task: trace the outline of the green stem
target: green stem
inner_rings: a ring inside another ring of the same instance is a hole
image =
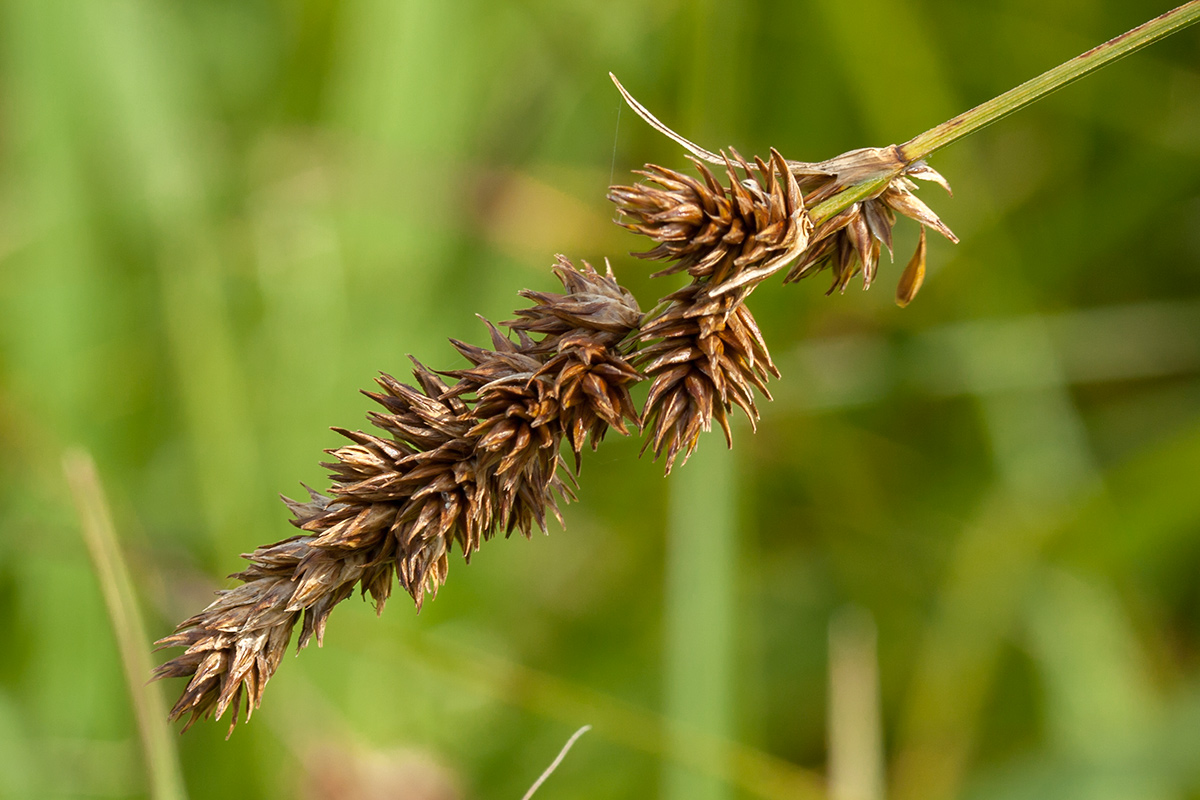
[[[128,568],[120,546],[104,492],[93,460],[85,450],[73,449],[64,457],[64,469],[81,523],[81,527],[110,619],[131,698],[148,774],[148,795],[155,800],[187,800],[177,752],[166,723],[166,712],[158,689],[147,684],[153,668],[144,645],[148,639]]]
[[[819,225],[859,201],[871,198],[884,190],[899,172],[889,172],[881,177],[876,177],[850,186],[810,209],[809,213],[814,225]]]
[[[926,157],[937,150],[993,122],[1019,110],[1048,94],[1114,61],[1200,20],[1200,0],[1192,0],[1096,47],[958,116],[919,135],[900,147],[904,160],[909,163]]]
[[[903,161],[902,168],[992,123],[1029,105],[1048,94],[1114,61],[1200,20],[1200,0],[1190,1],[1074,58],[915,137],[898,148]],[[878,194],[898,174],[898,170],[860,181],[809,210],[814,222],[819,224],[855,203]]]

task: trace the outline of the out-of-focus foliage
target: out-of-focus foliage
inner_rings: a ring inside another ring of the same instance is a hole
[[[398,597],[380,620],[356,600],[334,612],[325,647],[285,661],[253,721],[224,742],[225,725],[199,724],[178,742],[191,798],[520,797],[574,728],[594,724],[538,796],[585,798],[680,796],[788,796],[776,787],[826,769],[827,627],[842,606],[866,608],[876,622],[888,794],[897,798],[1200,798],[1200,90],[1200,30],[1186,30],[935,156],[957,194],[922,191],[963,242],[930,241],[930,277],[911,308],[896,309],[891,290],[917,234],[900,224],[895,266],[882,265],[881,288],[826,298],[817,284],[763,286],[750,301],[783,374],[756,434],[739,428],[731,455],[716,434],[671,478],[618,437],[587,458],[566,533],[489,543],[418,616]],[[405,373],[409,351],[437,369],[461,367],[444,337],[485,341],[474,313],[505,320],[522,287],[551,290],[554,252],[598,262],[606,256],[647,307],[677,285],[622,254],[643,244],[611,223],[604,190],[646,161],[684,168],[683,153],[619,107],[609,70],[667,122],[703,145],[815,161],[852,148],[901,141],[1165,10],[1159,3],[904,0],[708,3],[257,0],[2,0],[0,17],[0,797],[142,797],[147,784],[116,646],[60,473],[64,449],[82,444],[96,456],[154,637],[203,606],[253,546],[288,535],[280,494],[324,484],[320,450],[340,444],[328,425],[361,426],[374,372]],[[702,739],[672,747],[664,715],[679,717]]]

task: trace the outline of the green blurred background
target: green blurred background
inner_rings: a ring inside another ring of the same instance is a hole
[[[355,599],[334,613],[324,648],[284,662],[254,720],[225,741],[226,724],[200,723],[176,742],[190,798],[519,798],[578,726],[592,724],[538,798],[776,798],[828,796],[852,800],[974,798],[1200,798],[1200,28],[1182,32],[935,156],[957,193],[921,192],[963,242],[931,241],[926,289],[908,310],[894,307],[892,288],[917,236],[911,222],[898,225],[897,259],[872,292],[825,298],[826,279],[762,287],[750,301],[783,374],[756,434],[741,423],[731,453],[714,434],[672,478],[618,436],[588,457],[565,533],[489,543],[419,616],[398,596],[380,619]],[[371,403],[358,394],[379,370],[407,374],[407,352],[438,368],[460,364],[444,337],[486,341],[475,313],[506,320],[522,287],[551,290],[553,254],[612,263],[646,308],[677,285],[623,254],[644,245],[612,224],[604,189],[647,161],[683,168],[683,153],[619,106],[610,70],[666,122],[704,145],[811,160],[907,138],[1167,9],[1161,1],[907,0],[597,3],[370,0],[2,0],[0,33],[0,798],[141,797],[148,784],[118,650],[60,466],[67,447],[85,446],[97,461],[152,639],[202,607],[253,546],[290,535],[277,495],[325,485],[320,452],[341,442],[328,425],[360,426]],[[179,682],[154,687],[173,701]]]

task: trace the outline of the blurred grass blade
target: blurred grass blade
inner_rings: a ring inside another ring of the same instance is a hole
[[[876,624],[870,612],[851,605],[836,612],[829,624],[829,792],[831,800],[884,800],[884,773]]]
[[[678,731],[670,743],[676,752],[688,746],[681,736],[685,731],[729,739],[732,725],[733,641],[737,548],[735,509],[738,491],[734,455],[710,441],[696,451],[687,464],[673,475],[669,487],[669,508],[665,589],[665,713]],[[664,767],[663,797],[672,800],[728,797],[728,787],[675,763]]]
[[[732,786],[713,779],[713,773],[684,768],[681,756],[694,736],[733,739],[735,696],[735,622],[737,618],[738,536],[737,508],[740,494],[736,456],[712,437],[707,437],[685,466],[672,475],[666,486],[668,511],[664,579],[664,714],[672,725],[668,743],[674,763],[663,764],[660,792],[663,800],[724,800],[733,796]],[[682,83],[682,126],[704,140],[712,122],[709,103],[714,95],[736,98],[744,36],[738,15],[719,15],[720,6],[711,0],[691,3],[679,21],[688,28],[685,79]],[[727,754],[711,750],[704,761],[712,761],[717,773],[731,769]],[[718,46],[727,58],[718,67],[710,55]]]
[[[1151,777],[1155,768],[1154,726],[1161,720],[1162,707],[1152,677],[1151,662],[1122,603],[1118,588],[1098,576],[1072,573],[1053,568],[1037,570],[1021,611],[1026,635],[1022,641],[1029,649],[1040,674],[1046,705],[1046,733],[1057,750],[1098,771],[1123,767],[1145,782],[1132,796],[1151,797],[1154,793]]]
[[[186,795],[176,750],[169,736],[166,720],[166,711],[157,688],[147,684],[152,668],[148,654],[148,637],[135,597],[131,580],[119,546],[105,496],[92,457],[84,450],[72,449],[65,455],[63,466],[81,524],[82,534],[89,551],[112,625],[126,676],[143,749],[152,797],[156,800],[182,800]]]
[[[89,42],[99,109],[91,137],[112,144],[114,155],[125,159],[123,201],[131,203],[128,213],[146,227],[147,267],[155,272],[160,293],[156,300],[164,324],[163,339],[171,367],[207,529],[216,559],[245,549],[244,531],[277,522],[273,493],[264,489],[259,430],[254,423],[253,398],[264,392],[248,377],[247,344],[237,328],[232,272],[236,257],[226,246],[213,213],[214,171],[200,166],[206,159],[200,120],[211,116],[196,65],[191,59],[185,22],[150,0],[131,0],[104,6],[85,4],[78,6],[78,13],[92,32]]]

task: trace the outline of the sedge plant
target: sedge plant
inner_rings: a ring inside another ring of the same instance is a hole
[[[746,301],[760,284],[782,271],[785,284],[828,271],[831,291],[844,291],[857,276],[870,288],[900,215],[921,225],[918,243],[897,281],[896,302],[903,307],[915,298],[925,277],[927,228],[955,242],[957,238],[917,193],[919,181],[950,186],[926,161],[934,152],[1055,90],[1200,19],[1200,0],[1193,0],[899,145],[857,149],[819,163],[791,160],[773,149],[767,157],[745,158],[732,148],[717,153],[700,147],[662,124],[613,78],[626,101],[643,119],[688,151],[696,175],[652,164],[635,173],[641,182],[609,187],[608,196],[620,212],[619,224],[654,243],[637,257],[666,263],[658,275],[685,273],[690,280],[645,311],[608,265],[602,271],[559,255],[553,267],[562,292],[522,291],[531,304],[499,327],[487,321],[488,347],[451,340],[469,366],[439,372],[414,359],[413,385],[383,373],[368,395],[379,407],[368,416],[374,431],[334,429],[350,442],[329,452],[330,488],[298,500],[285,499],[299,533],[246,554],[250,566],[232,576],[241,581],[157,644],[184,650],[155,670],[155,677],[188,680],[169,717],[188,721],[232,712],[230,730],[256,709],[298,626],[298,648],[321,639],[331,610],[357,591],[382,610],[397,582],[419,607],[443,585],[456,546],[466,560],[493,535],[546,530],[548,516],[561,520],[558,504],[571,500],[584,450],[597,447],[608,433],[644,436],[644,449],[663,459],[666,471],[685,462],[715,421],[731,446],[730,417],[736,407],[755,423],[759,398],[771,399],[767,382],[780,376]],[[640,409],[630,390],[642,381],[649,385]]]

